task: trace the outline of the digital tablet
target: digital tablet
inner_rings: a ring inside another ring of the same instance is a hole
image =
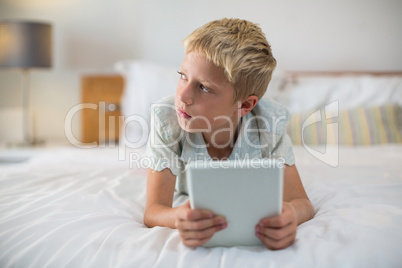
[[[217,232],[214,235],[204,246],[206,247],[221,246],[245,246],[262,245],[261,241],[255,236],[255,227],[261,218],[278,215],[281,213],[282,208],[283,186],[283,169],[284,163],[274,159],[254,159],[250,160],[226,161],[195,161],[188,164],[186,173],[189,196],[191,208],[206,209],[213,211],[215,215],[221,215],[225,216],[227,223],[227,228]]]

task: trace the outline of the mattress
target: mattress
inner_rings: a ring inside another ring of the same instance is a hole
[[[85,149],[69,147],[47,149],[39,152],[27,162],[19,164],[0,166],[0,267],[232,267],[402,267],[402,169],[401,165],[402,145],[391,144],[362,147],[339,147],[339,164],[334,168],[313,157],[304,147],[294,147],[297,166],[307,193],[315,209],[315,218],[298,226],[295,244],[283,250],[272,251],[261,246],[243,247],[190,248],[183,245],[176,230],[164,227],[147,228],[143,223],[145,199],[146,172],[141,161],[144,149],[121,152],[118,148],[103,148]],[[178,196],[175,200],[175,206],[186,200],[187,196]]]

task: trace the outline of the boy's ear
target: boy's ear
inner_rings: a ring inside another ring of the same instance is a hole
[[[247,114],[255,107],[258,102],[258,97],[253,95],[251,96],[249,96],[246,100],[242,101],[241,100],[241,105],[238,112],[239,112],[239,116],[241,116],[241,117]]]

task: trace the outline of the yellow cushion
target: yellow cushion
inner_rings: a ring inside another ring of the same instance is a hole
[[[305,127],[303,133],[304,143],[308,145],[332,144],[337,144],[336,137],[338,136],[340,145],[365,145],[391,143],[402,143],[402,107],[398,105],[386,105],[388,106],[366,107],[359,107],[354,109],[339,111],[339,116],[331,119],[325,119],[324,109],[321,110],[321,120]],[[307,118],[315,112],[292,115],[287,130],[290,137],[294,145],[299,145],[303,144],[302,139],[302,130],[303,124]]]

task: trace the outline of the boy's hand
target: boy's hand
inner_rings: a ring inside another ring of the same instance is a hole
[[[226,220],[223,216],[215,216],[212,211],[208,210],[195,209],[191,209],[189,200],[185,203],[179,207],[175,216],[175,224],[184,245],[188,246],[193,247],[201,246],[211,239],[215,232],[225,229],[227,225]]]
[[[267,248],[275,250],[279,249],[283,249],[289,246],[294,242],[296,234],[297,226],[296,214],[291,206],[288,202],[284,202],[283,205],[282,213],[277,216],[264,218],[260,220],[256,227],[256,235],[262,242]]]

